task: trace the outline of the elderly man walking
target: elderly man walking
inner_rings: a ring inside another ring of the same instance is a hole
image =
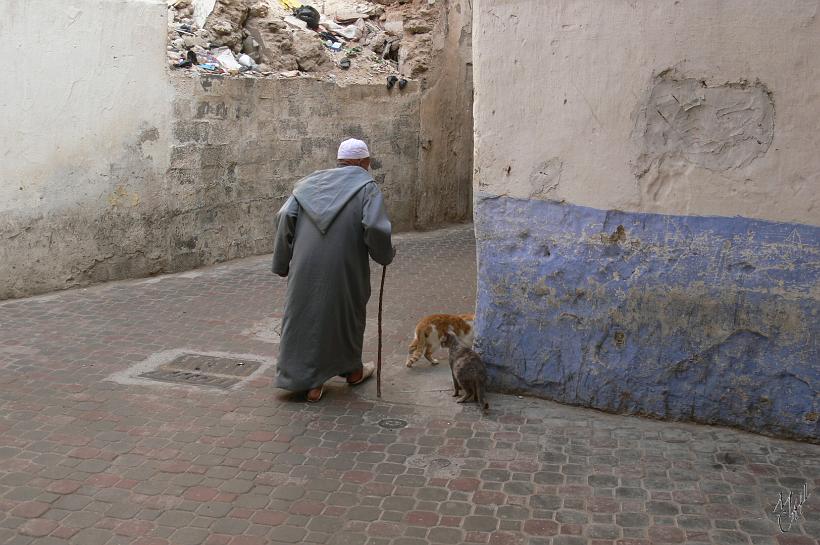
[[[391,240],[391,224],[387,216],[381,192],[369,172],[370,156],[366,143],[350,138],[339,146],[337,168],[315,172],[297,183],[292,195],[278,212],[273,261],[273,273],[288,278],[288,282],[277,370],[276,386],[291,391],[307,392],[307,401],[314,402],[321,400],[324,382],[335,376],[345,376],[349,385],[356,385],[371,377],[374,371],[374,364],[361,362],[366,316],[366,305],[370,296],[370,269],[368,256],[381,265],[389,265],[395,254]]]

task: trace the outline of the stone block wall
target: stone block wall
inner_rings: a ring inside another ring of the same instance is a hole
[[[773,3],[762,0],[602,2],[587,0],[496,2],[480,0],[475,4],[476,227],[479,265],[476,348],[487,361],[493,386],[499,390],[526,393],[609,411],[740,427],[755,432],[820,442],[820,287],[820,162],[815,136],[820,117],[820,96],[811,82],[820,77],[820,65],[813,60],[820,43],[818,2],[795,0]]]
[[[172,268],[179,271],[206,263],[271,251],[274,231],[273,216],[289,194],[295,182],[312,171],[335,166],[335,153],[340,141],[347,137],[365,138],[371,147],[373,175],[385,195],[389,213],[396,231],[413,228],[418,157],[419,91],[414,84],[399,92],[388,93],[383,85],[341,87],[316,80],[237,79],[183,75],[174,78],[174,108],[171,155],[167,178],[168,209],[174,219],[168,230],[174,254]]]

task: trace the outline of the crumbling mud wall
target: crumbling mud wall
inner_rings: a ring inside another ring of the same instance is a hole
[[[415,224],[416,228],[428,228],[442,223],[463,221],[472,215],[473,141],[472,0],[451,0],[440,2],[437,26],[431,32],[431,68],[425,79],[425,88],[421,103],[419,183],[418,187]]]
[[[479,253],[479,285],[476,347],[487,361],[494,387],[610,411],[741,427],[755,432],[820,442],[820,352],[817,345],[820,265],[820,160],[813,138],[820,120],[820,97],[808,83],[820,76],[820,65],[812,60],[820,44],[818,2],[806,0],[778,2],[731,0],[724,2],[662,0],[600,3],[593,0],[498,2],[478,0],[474,25],[476,92],[476,225]]]
[[[111,280],[184,270],[220,261],[271,251],[274,215],[296,181],[313,170],[335,166],[335,149],[343,137],[366,137],[374,154],[373,173],[384,192],[396,230],[411,229],[415,223],[419,172],[420,85],[416,82],[388,91],[384,84],[340,86],[312,79],[221,78],[169,71],[166,62],[167,5],[161,0],[143,0],[116,5],[103,0],[85,0],[64,6],[38,1],[5,3],[0,22],[3,35],[29,37],[54,46],[30,59],[31,64],[13,66],[1,89],[4,158],[0,186],[0,300]],[[49,74],[42,84],[27,84],[36,73]],[[71,50],[75,63],[65,63],[65,52]]]

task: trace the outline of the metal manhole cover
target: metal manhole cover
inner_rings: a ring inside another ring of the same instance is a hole
[[[249,376],[260,367],[260,362],[248,361],[197,354],[184,354],[156,369],[139,375],[140,377],[163,382],[201,386],[206,386],[227,389]]]
[[[241,379],[221,377],[183,371],[156,370],[139,375],[140,377],[161,382],[184,384],[196,386],[207,386],[226,389],[238,383]]]
[[[386,429],[399,429],[407,426],[407,422],[403,420],[399,419],[395,419],[387,418],[389,419],[384,419],[378,422],[379,426]]]

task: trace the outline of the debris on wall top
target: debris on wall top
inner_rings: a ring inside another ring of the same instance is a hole
[[[304,4],[299,0],[167,0],[169,16],[168,60],[172,69],[182,69],[200,73],[252,78],[269,77],[281,78],[310,77],[334,82],[341,85],[385,82],[389,85],[409,79],[423,79],[432,53],[432,34],[440,17],[435,0],[314,0],[313,5]]]

